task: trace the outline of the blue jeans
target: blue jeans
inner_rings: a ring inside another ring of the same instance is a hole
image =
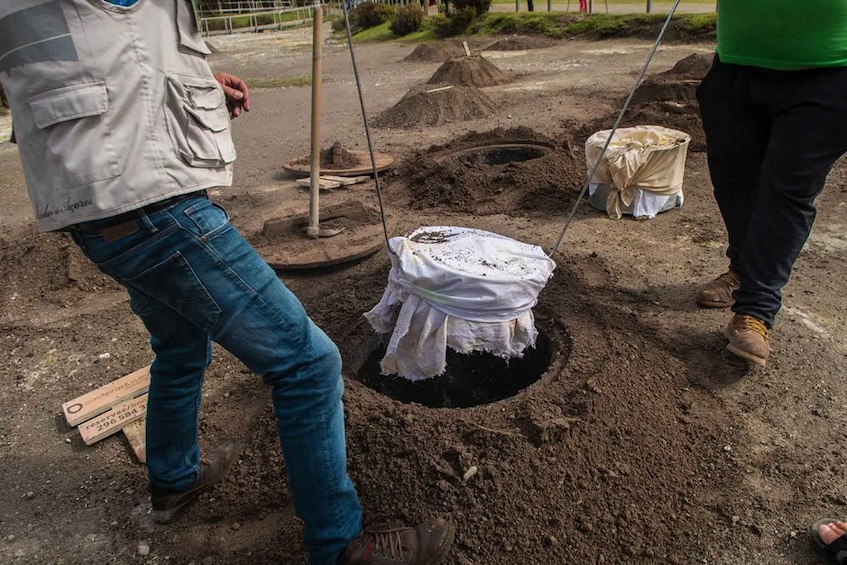
[[[136,220],[137,231],[111,242],[97,232],[98,221],[71,230],[75,241],[99,269],[122,284],[129,292],[131,309],[145,322],[156,357],[151,369],[147,419],[147,463],[150,482],[160,487],[183,490],[199,477],[198,423],[204,371],[211,360],[211,341],[218,342],[270,385],[280,441],[296,510],[305,523],[305,544],[313,564],[334,564],[346,545],[361,532],[361,505],[347,473],[342,398],[341,358],[335,344],[310,320],[299,301],[230,223],[225,210],[204,197],[191,197]]]

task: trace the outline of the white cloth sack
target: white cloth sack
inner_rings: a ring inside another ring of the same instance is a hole
[[[605,209],[610,218],[619,219],[625,209],[632,210],[636,198],[642,190],[663,198],[640,198],[639,216],[654,217],[668,202],[668,198],[681,193],[685,163],[690,136],[683,132],[658,126],[638,126],[630,128],[621,128],[616,131],[591,181],[597,185],[605,184],[610,187]],[[604,130],[591,135],[586,142],[586,162],[590,172],[612,130]]]
[[[636,218],[653,218],[659,213],[677,208],[681,208],[684,202],[684,196],[682,190],[674,194],[668,195],[658,194],[644,190],[636,189],[632,202],[629,206],[623,205],[620,212],[624,215],[630,215]],[[612,189],[609,185],[592,182],[589,185],[589,204],[596,209],[606,212],[608,200]]]
[[[389,240],[392,264],[386,289],[379,303],[364,315],[376,332],[391,335],[381,366],[383,374],[397,374],[410,380],[421,380],[442,374],[446,368],[446,347],[461,353],[486,352],[505,358],[522,357],[525,348],[534,346],[537,335],[532,310],[541,291],[555,268],[555,264],[540,247],[527,244],[490,232],[461,227],[429,226],[419,228],[405,237],[394,237]]]

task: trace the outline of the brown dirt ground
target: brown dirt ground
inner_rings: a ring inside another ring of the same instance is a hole
[[[475,408],[435,409],[395,401],[363,386],[357,376],[377,342],[361,315],[380,299],[390,264],[384,252],[344,270],[283,277],[316,321],[340,345],[345,365],[349,468],[369,517],[406,523],[441,514],[456,522],[457,536],[448,564],[655,563],[823,563],[804,530],[815,518],[847,513],[842,448],[847,432],[844,379],[847,311],[843,297],[847,165],[838,162],[820,199],[816,229],[798,261],[773,338],[774,355],[766,369],[750,369],[723,354],[726,312],[698,310],[691,299],[698,284],[724,270],[724,230],[712,198],[704,153],[691,151],[687,163],[684,207],[646,222],[612,221],[583,204],[555,257],[558,266],[535,311],[555,353],[541,380],[511,399]],[[144,472],[118,436],[86,448],[59,415],[61,403],[151,362],[145,329],[131,313],[124,292],[86,263],[65,234],[35,234],[14,147],[0,144],[0,394],[0,561],[7,563],[226,563],[230,564],[303,563],[301,530],[287,487],[267,390],[230,355],[218,349],[207,376],[200,428],[203,447],[234,437],[248,446],[226,479],[169,528],[150,522]],[[609,126],[650,45],[646,40],[615,40],[606,42],[563,41],[531,53],[505,52],[495,62],[521,80],[487,90],[500,108],[496,115],[428,127],[376,131],[377,150],[394,153],[399,165],[383,184],[387,209],[397,218],[397,235],[423,225],[466,225],[551,247],[581,182],[582,144],[588,133]],[[274,215],[275,206],[307,201],[280,165],[308,148],[309,89],[254,91],[252,111],[233,124],[240,157],[234,187],[212,192],[240,227]],[[213,66],[250,78],[303,74],[312,61],[297,30],[283,34],[219,39]],[[433,66],[397,64],[398,50],[414,48],[394,43],[358,47],[370,112],[383,111],[433,72]],[[364,145],[348,54],[339,45],[326,46],[325,135],[351,148]],[[552,144],[551,153],[507,169],[474,167],[475,183],[442,172],[452,164],[432,157],[469,144],[530,140]],[[660,49],[651,72],[660,73],[693,51],[707,54],[712,45],[681,45]],[[373,182],[327,194],[322,203],[355,197],[374,207]],[[676,122],[678,115],[653,109],[643,119],[697,134],[698,121]],[[441,175],[444,191],[414,178]],[[449,196],[463,186],[461,200]],[[471,465],[479,472],[464,480]]]

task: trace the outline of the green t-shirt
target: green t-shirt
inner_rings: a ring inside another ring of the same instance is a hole
[[[795,70],[819,67],[847,66],[847,0],[819,0],[812,2],[801,0],[720,0],[717,21],[718,54],[722,62],[781,70]]]

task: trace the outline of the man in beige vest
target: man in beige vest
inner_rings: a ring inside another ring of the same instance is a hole
[[[204,58],[210,52],[198,31],[190,0],[20,0],[0,3],[0,80],[8,96],[27,187],[41,231],[68,230],[85,255],[128,290],[131,307],[148,328],[156,358],[151,368],[146,437],[153,520],[170,523],[198,494],[219,480],[238,455],[237,444],[229,442],[200,458],[197,434],[204,370],[211,360],[212,340],[229,350],[270,385],[280,440],[296,510],[305,523],[305,543],[312,564],[439,563],[449,550],[454,528],[441,518],[401,530],[363,531],[360,503],[346,470],[340,355],[335,345],[308,317],[299,302],[229,222],[227,212],[206,197],[206,189],[230,185],[235,152],[228,122],[250,108],[247,86],[237,77],[212,73]]]

